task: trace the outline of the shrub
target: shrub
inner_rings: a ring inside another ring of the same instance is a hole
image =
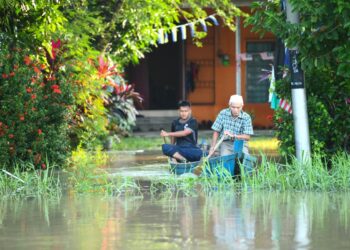
[[[69,109],[72,103],[71,86],[68,81],[67,72],[67,68],[61,64],[61,57],[60,42],[54,43],[51,51],[41,51],[37,53],[25,49],[15,48],[9,49],[5,44],[1,44],[0,55],[0,164],[7,166],[14,166],[16,160],[26,161],[34,163],[36,167],[46,168],[44,160],[61,164],[65,160],[69,150],[67,135],[68,122],[70,115]],[[37,59],[41,57],[40,61]]]

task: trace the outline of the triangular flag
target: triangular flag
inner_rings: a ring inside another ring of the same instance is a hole
[[[214,15],[210,15],[208,18],[214,23],[214,25],[218,26],[219,24],[217,20]]]
[[[207,32],[207,27],[205,21],[202,19],[198,21],[201,23],[204,33],[205,32]]]
[[[173,28],[172,29],[172,40],[173,42],[177,42],[177,28],[175,27]]]
[[[284,99],[280,99],[279,106],[284,110],[291,114],[292,112],[292,107],[290,103],[286,100]]]
[[[163,44],[164,42],[164,38],[163,29],[159,29],[158,32],[158,42],[159,44]]]
[[[185,40],[187,38],[186,31],[186,25],[182,25],[180,26],[181,30],[182,40]]]
[[[193,22],[188,25],[190,25],[191,35],[193,37],[195,37],[195,26]]]

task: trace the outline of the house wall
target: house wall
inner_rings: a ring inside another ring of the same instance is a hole
[[[214,93],[214,100],[210,103],[200,103],[200,98],[208,100],[204,90],[196,90],[188,95],[188,99],[193,103],[192,107],[194,116],[200,121],[214,121],[220,110],[228,106],[228,101],[230,96],[236,93],[235,83],[236,79],[235,44],[235,33],[225,27],[220,26],[215,28],[214,26],[209,28],[208,36],[213,38],[213,44],[210,44],[210,41],[204,42],[202,49],[192,45],[191,38],[186,41],[186,62],[195,61],[199,59],[212,59],[214,64],[213,76],[215,81],[212,90]],[[273,125],[271,120],[266,117],[274,113],[270,108],[268,103],[261,103],[253,104],[245,103],[244,110],[252,114],[254,127],[259,128],[267,128]],[[246,53],[246,41],[260,40],[273,41],[274,39],[273,35],[268,33],[261,39],[258,34],[252,33],[250,27],[243,27],[243,19],[240,26],[241,30],[241,53]],[[246,79],[246,65],[245,61],[241,61],[241,72],[242,78],[241,82],[243,99],[245,99]],[[223,53],[229,55],[230,62],[228,66],[223,65],[218,55]],[[204,78],[206,77],[200,75],[201,67],[199,68],[199,76]],[[248,9],[243,10],[248,11]]]

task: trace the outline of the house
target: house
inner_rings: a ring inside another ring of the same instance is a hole
[[[140,112],[144,120],[148,119],[148,123],[153,123],[153,130],[166,126],[161,121],[157,126],[156,117],[160,117],[164,122],[168,122],[165,118],[172,118],[177,116],[177,104],[180,99],[188,99],[192,104],[193,113],[203,128],[209,128],[220,110],[228,106],[229,97],[234,94],[241,94],[245,101],[244,110],[250,113],[253,119],[254,128],[272,128],[272,120],[267,118],[273,114],[268,101],[269,80],[265,77],[273,62],[273,54],[275,43],[275,37],[268,33],[261,38],[259,34],[253,33],[250,27],[244,27],[242,20],[237,19],[237,29],[235,33],[226,27],[222,26],[218,17],[219,25],[207,26],[207,35],[202,41],[202,47],[195,46],[188,31],[186,40],[180,38],[175,43],[169,37],[169,42],[161,44],[145,57],[138,65],[129,67],[127,71],[127,78],[130,83],[135,84],[135,89],[144,97],[144,102]],[[249,12],[248,1],[238,1],[245,12]]]

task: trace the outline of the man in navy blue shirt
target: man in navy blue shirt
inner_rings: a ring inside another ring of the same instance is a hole
[[[171,137],[171,144],[163,144],[162,147],[163,154],[173,158],[179,162],[194,161],[198,161],[202,157],[203,153],[201,149],[197,147],[198,125],[196,119],[191,116],[191,104],[187,101],[180,101],[178,107],[179,105],[179,118],[173,121],[171,127],[171,132],[167,132],[164,130],[161,131],[160,136],[165,137]]]

